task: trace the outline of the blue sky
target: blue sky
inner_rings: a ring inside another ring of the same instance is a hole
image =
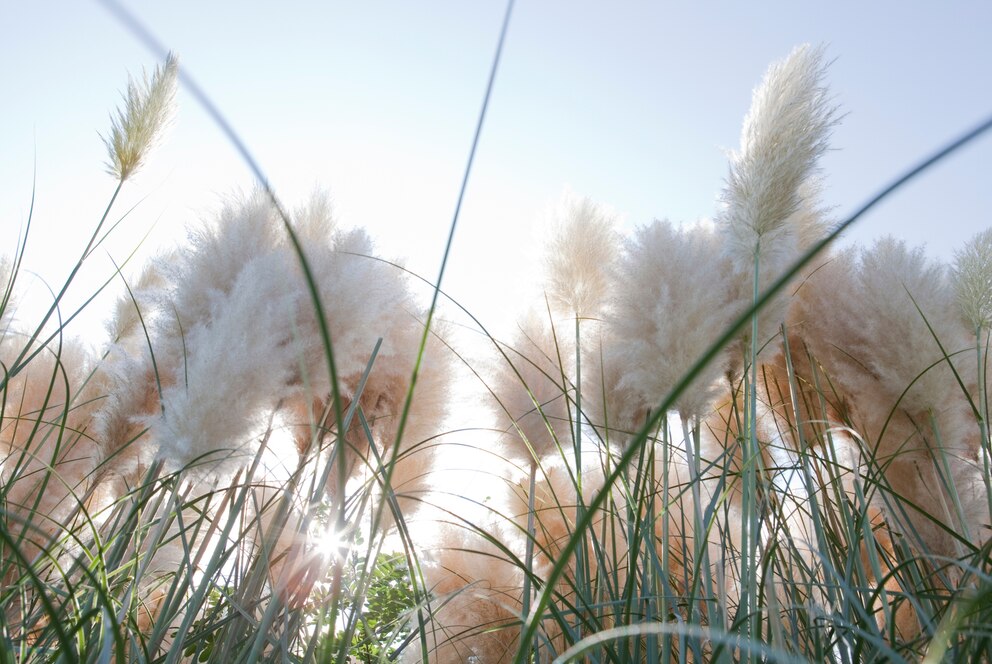
[[[517,0],[444,287],[496,329],[518,313],[523,295],[533,290],[539,221],[566,186],[620,211],[626,228],[660,217],[687,222],[713,215],[727,166],[726,150],[735,148],[752,91],[769,64],[802,42],[825,43],[830,58],[829,85],[845,116],[823,161],[824,201],[842,217],[906,167],[992,111],[992,2],[794,3],[580,2]],[[383,253],[430,279],[435,278],[504,11],[503,2],[207,2],[125,3],[181,60],[181,64],[208,92],[242,137],[286,203],[300,203],[317,184],[330,189],[342,225],[368,227]],[[35,168],[37,197],[27,266],[57,287],[102,213],[115,184],[105,172],[102,141],[129,74],[154,65],[155,57],[98,2],[0,3],[0,84],[7,93],[0,111],[0,231],[8,255],[27,217]],[[150,230],[136,261],[182,237],[185,225],[210,216],[231,192],[252,188],[252,176],[223,136],[187,93],[179,92],[179,115],[166,140],[123,193],[114,220],[132,208],[71,295],[78,303],[113,272],[107,254],[122,262]],[[992,137],[986,137],[898,194],[861,222],[848,239],[866,242],[887,232],[929,246],[932,255],[950,259],[954,248],[992,222]],[[99,327],[100,302],[79,330]],[[34,290],[31,301],[43,302],[44,290]]]

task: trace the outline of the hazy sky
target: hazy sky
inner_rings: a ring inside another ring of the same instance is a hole
[[[823,159],[824,200],[841,217],[914,162],[992,111],[992,2],[873,2],[580,2],[521,0],[517,1],[444,287],[492,326],[518,313],[521,293],[534,284],[530,268],[540,254],[535,227],[566,186],[618,210],[628,229],[659,216],[682,222],[713,215],[727,166],[726,150],[735,148],[753,89],[769,64],[804,42],[827,44],[830,88],[846,116],[833,134],[833,150]],[[406,2],[126,2],[124,3],[171,49],[227,116],[288,205],[300,203],[317,184],[330,189],[342,225],[368,227],[382,253],[430,279],[435,279],[506,5],[482,0]],[[71,1],[15,2],[0,1],[0,213],[0,233],[8,256],[28,216],[33,176],[38,188],[27,265],[57,288],[101,215],[116,183],[104,172],[105,150],[101,140],[129,75],[154,66],[156,57],[99,3]],[[141,256],[182,237],[184,225],[210,215],[231,192],[252,188],[252,176],[228,142],[185,90],[179,93],[179,115],[166,140],[126,188],[111,218],[126,216],[72,295],[78,303],[113,272],[107,253],[120,263],[154,225]],[[992,136],[986,137],[898,194],[861,222],[852,238],[864,242],[888,232],[928,246],[933,255],[949,259],[955,247],[992,223]],[[38,304],[47,296],[37,288],[31,297]],[[82,324],[98,325],[97,311]]]

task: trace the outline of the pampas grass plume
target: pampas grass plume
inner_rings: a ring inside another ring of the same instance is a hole
[[[130,78],[124,100],[124,105],[112,119],[110,135],[104,139],[109,155],[108,172],[122,182],[128,179],[139,169],[148,153],[174,115],[178,73],[178,59],[173,53],[169,53],[163,65],[156,68],[150,78],[145,73],[140,80]]]
[[[177,372],[175,383],[164,388],[162,394],[163,414],[151,423],[153,437],[158,440],[160,457],[185,465],[203,457],[204,462],[220,462],[233,453],[236,466],[245,461],[237,452],[244,454],[250,446],[246,444],[264,431],[268,416],[286,394],[297,352],[292,340],[292,320],[297,301],[293,279],[295,275],[284,255],[274,254],[252,261],[243,268],[227,297],[217,303],[213,320],[199,323],[186,332],[187,359]]]
[[[826,67],[822,49],[804,45],[794,50],[786,59],[771,66],[753,96],[752,105],[743,125],[740,151],[731,155],[731,170],[723,195],[726,228],[732,256],[743,263],[743,272],[753,269],[755,251],[763,255],[776,250],[779,238],[792,232],[785,222],[802,206],[801,188],[815,173],[817,160],[827,148],[830,128],[836,121],[836,108],[831,105],[823,81]]]
[[[562,358],[568,357],[571,347],[565,337],[557,337],[548,320],[532,311],[522,318],[511,346],[506,349],[507,357],[496,366],[493,382],[493,389],[500,413],[498,419],[500,429],[505,432],[511,442],[511,446],[521,458],[538,460],[556,450],[558,446],[568,447],[571,440],[571,425],[567,401],[569,386],[562,365]]]
[[[519,635],[518,621],[521,604],[522,569],[510,561],[495,543],[512,541],[511,532],[494,524],[492,533],[447,523],[439,525],[434,544],[429,550],[430,559],[422,567],[428,589],[439,598],[432,603],[430,619],[425,627],[429,657],[427,661],[439,664],[458,664],[464,662],[496,663],[510,661]],[[402,661],[406,664],[416,664],[422,661],[420,648],[415,643],[404,651]]]
[[[960,251],[956,252],[952,276],[955,292],[963,319],[975,330],[988,328],[992,322],[992,229],[988,229],[975,235]]]
[[[927,260],[922,247],[911,249],[903,242],[884,236],[869,250],[863,252],[858,273],[860,285],[855,306],[861,305],[858,318],[868,336],[863,340],[862,357],[869,358],[867,366],[887,385],[891,395],[896,396],[909,385],[913,385],[903,399],[903,407],[922,410],[943,408],[953,395],[955,381],[946,373],[947,367],[942,363],[928,370],[930,364],[941,361],[943,355],[937,340],[952,354],[969,346],[955,315],[954,300],[945,264]],[[899,330],[899,343],[878,343],[894,330]]]
[[[607,317],[606,327],[611,340],[604,353],[616,361],[622,376],[619,387],[631,389],[633,400],[625,408],[645,412],[655,409],[731,322],[734,312],[725,302],[729,270],[721,256],[718,237],[705,226],[675,229],[668,221],[657,221],[641,228],[628,243],[618,268],[616,300]],[[675,404],[684,417],[702,416],[713,396],[713,383],[727,370],[726,351],[722,351],[679,397]]]
[[[617,235],[614,229],[615,215],[590,199],[565,192],[554,214],[552,230],[546,249],[547,295],[553,307],[565,313],[582,317],[596,316],[609,287],[609,271],[618,251]]]

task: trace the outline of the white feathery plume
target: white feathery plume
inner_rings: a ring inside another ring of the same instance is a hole
[[[615,214],[588,198],[580,198],[566,191],[555,210],[550,237],[546,245],[547,295],[553,307],[570,316],[595,317],[609,287],[609,272],[618,250],[618,240],[615,228]]]
[[[829,130],[835,120],[822,80],[825,73],[822,50],[805,45],[796,49],[784,60],[771,66],[762,83],[754,92],[751,109],[744,121],[740,152],[732,155],[730,173],[723,194],[722,224],[726,238],[728,255],[735,266],[742,310],[757,303],[760,294],[800,256],[801,226],[793,217],[810,203],[803,197],[803,189],[816,173],[817,160],[826,149]],[[749,403],[745,411],[748,435],[742,449],[745,455],[757,453],[757,364],[759,355],[786,316],[785,298],[780,295],[774,302],[753,315],[748,330],[740,336],[745,349],[741,356],[750,372]],[[757,602],[755,574],[758,552],[759,518],[748,502],[755,494],[759,466],[747,464],[742,478],[744,485],[742,509],[746,517],[743,535],[742,582],[744,586],[743,609]]]
[[[771,66],[761,84],[754,92],[751,109],[744,121],[740,151],[731,155],[731,169],[723,195],[725,206],[723,223],[733,257],[743,272],[753,271],[755,252],[759,252],[762,262],[769,260],[772,254],[788,247],[795,230],[786,221],[802,207],[802,188],[816,172],[818,159],[827,148],[830,129],[836,121],[836,109],[831,104],[824,84],[825,68],[823,49],[804,45],[794,50],[787,58]]]
[[[306,255],[322,295],[322,303],[329,327],[338,378],[338,390],[346,407],[354,398],[378,338],[383,340],[359,401],[381,452],[389,450],[394,444],[421,343],[427,311],[415,299],[402,270],[375,257],[373,244],[363,230],[334,233],[333,246],[307,245]],[[399,493],[418,493],[425,490],[434,446],[432,438],[440,433],[446,413],[446,397],[452,356],[436,336],[445,332],[435,321],[426,346],[392,478],[392,488]],[[305,366],[309,368],[304,384],[326,409],[332,391],[312,307],[302,308],[301,329],[314,330],[306,336]],[[363,457],[369,442],[355,419],[349,438],[358,457]],[[308,223],[301,225],[301,235],[322,233],[318,226]]]
[[[705,226],[676,229],[667,221],[657,221],[639,229],[634,238],[627,242],[617,273],[617,292],[606,319],[606,334],[610,341],[603,352],[609,360],[616,363],[621,376],[618,387],[631,393],[635,400],[623,407],[643,413],[656,409],[682,379],[693,365],[727,329],[735,313],[726,301],[730,278],[729,267],[721,254],[718,236]],[[713,385],[728,369],[728,352],[722,349],[715,358],[677,399],[676,406],[683,416],[688,418],[703,415],[715,394]]]
[[[114,344],[129,343],[145,343],[145,333],[141,326],[144,320],[154,312],[154,296],[166,286],[163,266],[175,262],[178,258],[174,249],[150,260],[134,283],[128,283],[127,293],[118,298],[106,328],[110,342]]]
[[[415,311],[401,271],[376,258],[373,243],[365,231],[358,229],[335,234],[332,245],[308,246],[305,250],[322,298],[322,304],[329,328],[341,391],[350,398],[364,371],[377,339],[384,338],[375,366],[384,372],[389,358],[402,351],[393,338],[407,323],[414,323]],[[323,346],[318,336],[309,336],[312,343],[308,364],[314,367],[326,366]],[[325,370],[312,376],[315,391],[330,394],[329,376]],[[311,306],[304,313],[304,325],[317,329]],[[414,365],[412,359],[408,368],[391,367],[408,379]]]
[[[140,80],[130,78],[123,108],[118,109],[116,117],[112,117],[111,134],[104,139],[109,155],[108,172],[123,182],[132,176],[141,166],[146,156],[174,115],[178,73],[178,60],[174,54],[169,53],[163,65],[156,67],[150,79],[145,72]]]
[[[135,299],[120,303],[113,328],[116,339],[108,354],[110,381],[107,406],[96,428],[105,459],[114,459],[105,470],[126,477],[139,471],[157,456],[180,468],[201,457],[210,474],[228,472],[241,462],[219,463],[230,452],[246,453],[266,413],[286,394],[288,381],[301,351],[293,335],[301,294],[296,260],[282,249],[277,216],[268,200],[258,193],[240,203],[231,201],[220,214],[219,222],[191,232],[191,248],[158,258],[132,289]],[[140,436],[147,427],[153,432],[150,438]]]
[[[317,246],[326,245],[333,240],[337,225],[333,210],[333,203],[329,192],[323,188],[317,187],[306,202],[295,210],[293,217],[294,228],[304,246]]]
[[[988,229],[977,234],[959,251],[955,253],[955,260],[952,272],[952,279],[961,315],[973,330],[988,329],[992,323],[992,229]]]
[[[966,516],[981,511],[978,488],[981,481],[977,471],[978,428],[957,377],[972,391],[975,374],[960,351],[973,347],[973,338],[960,319],[945,265],[927,260],[922,248],[908,249],[905,243],[886,236],[869,249],[839,253],[806,281],[795,303],[794,319],[801,325],[803,339],[817,361],[823,365],[833,386],[840,394],[837,411],[848,415],[879,464],[885,464],[885,477],[895,492],[944,522],[959,526],[953,503],[937,475],[949,470]],[[908,515],[930,550],[949,554],[955,551],[947,533],[911,508]],[[955,366],[957,378],[945,358],[945,351]]]
[[[336,428],[328,364],[311,291],[275,206],[262,191],[226,205],[217,221],[190,233],[190,248],[158,261],[134,289],[141,320],[133,303],[122,304],[113,330],[121,337],[111,349],[110,408],[98,427],[103,459],[115,458],[107,467],[120,476],[131,475],[157,457],[176,469],[196,465],[192,478],[222,480],[235,472],[253,454],[276,413],[290,426],[300,452],[311,451],[310,440]],[[292,219],[313,275],[330,331],[343,410],[354,400],[377,339],[383,342],[361,394],[362,409],[381,457],[393,446],[419,350],[426,313],[413,297],[402,270],[375,258],[371,241],[363,231],[337,232],[327,196],[317,195]],[[420,492],[426,488],[434,438],[443,423],[450,360],[433,335],[427,345],[392,481],[396,492]],[[365,470],[369,441],[357,417],[345,437],[353,448],[342,460],[348,479]],[[339,478],[332,471],[330,485]]]
[[[277,210],[263,191],[226,205],[218,222],[191,233],[191,249],[160,265],[164,287],[151,294],[152,347],[159,378],[149,374],[147,361],[138,362],[146,380],[161,383],[164,414],[142,412],[139,421],[150,426],[164,458],[187,462],[205,453],[217,454],[226,449],[246,452],[276,404],[292,411],[298,435],[309,439],[312,424],[334,427],[333,408],[327,408],[332,392],[328,367],[311,293],[300,267],[300,258],[289,243]],[[414,300],[402,271],[374,257],[372,243],[363,231],[336,232],[328,198],[319,194],[297,213],[294,222],[321,299],[333,346],[339,393],[346,406],[354,397],[378,338],[383,341],[361,397],[362,408],[380,448],[387,450],[395,438],[422,335],[425,312]],[[428,345],[404,438],[421,443],[437,432],[443,418],[447,360],[433,337]],[[420,481],[430,454],[404,454],[404,472],[398,466],[393,483]],[[356,418],[350,435],[358,456],[347,463],[352,470],[368,443]],[[214,470],[231,470],[232,464],[218,464]]]
[[[568,375],[563,371],[562,361],[571,356],[573,343],[568,335],[557,336],[546,317],[531,311],[518,324],[518,330],[511,344],[504,348],[505,358],[501,356],[495,366],[492,388],[496,402],[493,406],[497,413],[497,428],[504,432],[513,451],[521,458],[537,461],[556,450],[559,445],[570,450],[572,434],[567,398],[570,389]]]
[[[171,260],[167,257],[159,262],[162,278],[169,286],[161,295],[158,307],[163,318],[171,319],[173,327],[189,328],[197,322],[210,321],[219,302],[223,302],[233,288],[243,266],[256,259],[281,251],[285,234],[278,215],[267,194],[259,188],[248,195],[235,195],[228,200],[214,221],[201,224],[188,232],[189,246]],[[172,340],[176,348],[170,352],[176,354],[181,353],[181,332],[163,321],[162,336]],[[286,268],[292,272],[295,264],[287,261]]]
[[[254,259],[243,267],[228,296],[215,302],[213,315],[210,320],[197,323],[185,331],[186,356],[182,366],[176,367],[174,382],[162,389],[163,413],[148,423],[160,457],[181,467],[193,463],[206,463],[211,472],[223,476],[244,462],[256,439],[263,433],[273,410],[288,393],[288,385],[299,351],[293,342],[292,322],[298,303],[293,271],[285,254],[274,253],[266,257]]]
[[[802,326],[803,336],[814,355],[830,373],[830,378],[856,397],[851,399],[853,408],[864,408],[866,400],[878,404],[879,418],[875,427],[863,432],[870,440],[878,434],[887,412],[901,396],[900,407],[913,411],[940,410],[947,402],[948,392],[954,383],[934,334],[951,354],[968,347],[966,333],[956,314],[954,299],[944,266],[927,260],[922,248],[909,249],[904,242],[886,236],[877,241],[873,247],[859,252],[853,249],[835,255],[802,286],[794,305],[793,321]]]
[[[950,354],[970,347],[955,314],[953,294],[944,264],[927,261],[922,247],[911,250],[901,241],[884,236],[870,250],[862,253],[858,272],[859,286],[856,302],[851,303],[863,332],[854,338],[862,343],[852,348],[868,361],[868,366],[894,397],[916,380],[904,399],[903,407],[913,410],[942,409],[955,383],[934,335]],[[932,369],[926,370],[933,363],[939,363]],[[891,338],[891,343],[879,342]]]
[[[616,356],[620,341],[612,336],[607,326],[599,326],[595,336],[584,344],[586,349],[583,360],[586,371],[586,386],[584,400],[584,414],[595,428],[600,440],[611,448],[623,448],[634,434],[645,424],[650,413],[648,409],[641,405],[645,400],[632,389],[629,381],[624,380],[625,367]]]
[[[292,325],[298,300],[295,263],[279,249],[278,226],[270,205],[257,193],[242,203],[230,202],[222,212],[218,223],[191,232],[191,248],[173,252],[156,259],[132,290],[134,297],[120,303],[112,330],[115,338],[108,352],[108,400],[96,427],[101,446],[101,471],[127,479],[142,471],[155,457],[164,458],[175,467],[183,467],[206,453],[205,463],[221,459],[223,449],[243,451],[262,414],[248,411],[260,406],[259,399],[270,399],[274,406],[293,366]],[[232,463],[209,465],[211,472],[227,472],[235,467]],[[145,428],[152,428],[152,437],[141,436]]]

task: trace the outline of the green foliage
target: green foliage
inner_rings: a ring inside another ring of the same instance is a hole
[[[344,643],[347,634],[336,631],[333,635],[325,634],[318,649],[318,661],[333,661],[340,649],[344,647],[350,662],[371,663],[393,659],[399,647],[411,632],[410,614],[415,606],[415,599],[406,558],[399,554],[379,553],[371,567],[371,573],[365,580],[363,572],[369,567],[368,561],[358,556],[352,556],[346,568],[342,610],[357,625],[348,642]],[[367,585],[363,592],[361,585]]]
[[[192,640],[187,644],[183,651],[183,655],[191,662],[205,662],[210,661],[218,635],[217,631],[210,627],[217,621],[223,622],[230,615],[233,610],[231,603],[234,598],[231,590],[215,587],[208,592],[205,603],[203,617],[195,621],[192,625],[192,632],[202,634],[200,638]],[[179,635],[177,630],[172,635],[174,639]]]

